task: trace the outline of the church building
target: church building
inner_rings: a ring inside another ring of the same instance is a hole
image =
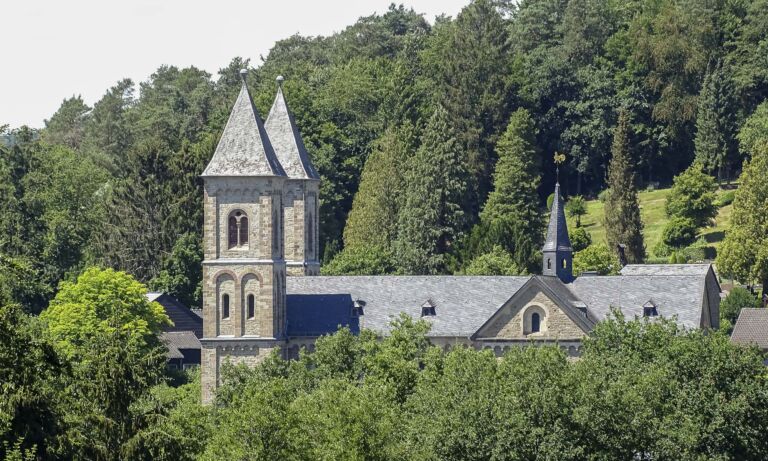
[[[318,214],[320,177],[312,165],[280,85],[266,121],[262,122],[245,83],[246,72],[241,70],[242,86],[214,155],[202,175],[204,186],[203,332],[201,357],[203,402],[212,402],[224,362],[255,365],[277,348],[287,358],[297,357],[301,347],[313,350],[315,339],[347,325],[354,333],[366,328],[387,335],[391,320],[402,313],[431,323],[430,342],[446,349],[457,345],[491,349],[499,356],[510,348],[534,344],[556,344],[572,356],[579,356],[582,339],[615,308],[628,317],[670,317],[686,328],[718,328],[720,288],[710,264],[672,265],[627,265],[618,276],[573,275],[571,247],[558,183],[542,252],[542,275],[520,276],[319,276]]]

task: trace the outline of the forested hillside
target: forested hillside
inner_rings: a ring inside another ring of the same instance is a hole
[[[202,191],[199,176],[213,152],[237,90],[239,68],[252,67],[249,83],[263,118],[271,105],[277,75],[285,76],[284,89],[314,163],[322,176],[321,240],[326,273],[518,273],[536,271],[546,202],[555,181],[554,153],[565,154],[558,173],[565,196],[595,196],[607,186],[609,163],[618,148],[627,166],[617,170],[635,188],[668,184],[697,160],[695,168],[723,183],[737,178],[744,160],[756,152],[767,127],[768,110],[754,112],[768,94],[768,2],[764,0],[608,0],[502,1],[480,0],[470,3],[456,18],[438,17],[432,25],[416,12],[399,5],[361,20],[329,38],[293,36],[276,43],[261,63],[233,59],[214,76],[195,68],[161,67],[145,82],[119,81],[90,108],[79,97],[67,98],[41,131],[5,128],[12,146],[0,147],[0,196],[5,205],[0,212],[0,284],[2,295],[37,312],[46,305],[60,281],[93,264],[123,269],[154,288],[171,292],[192,306],[199,303]],[[643,257],[641,229],[624,229],[620,237],[638,240],[637,260]],[[627,118],[618,145],[614,137],[620,112]],[[751,115],[751,135],[738,138]],[[696,222],[693,236],[706,222]]]

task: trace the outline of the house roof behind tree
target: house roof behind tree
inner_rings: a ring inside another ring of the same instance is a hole
[[[731,340],[736,343],[746,345],[755,345],[764,350],[768,350],[768,309],[764,308],[742,308],[731,335]]]
[[[174,297],[168,294],[160,292],[150,292],[146,294],[148,301],[155,301],[162,305],[166,313],[173,323],[173,326],[164,327],[164,331],[169,332],[182,332],[187,331],[191,332],[198,338],[203,338],[203,321],[199,311],[192,310],[180,302]]]

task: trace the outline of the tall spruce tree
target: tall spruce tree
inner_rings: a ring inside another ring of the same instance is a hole
[[[537,191],[540,184],[540,161],[535,145],[535,129],[533,120],[526,109],[518,109],[512,115],[505,131],[495,147],[498,158],[493,176],[493,190],[490,194],[480,215],[480,222],[474,229],[468,244],[467,264],[471,265],[473,260],[499,246],[513,256],[515,264],[520,268],[535,271],[538,261],[535,257],[537,249],[541,246],[543,235],[543,223],[540,212],[540,203]]]
[[[696,159],[704,168],[706,172],[711,174],[716,172],[719,180],[729,179],[730,169],[737,155],[735,139],[735,112],[733,108],[733,100],[731,84],[719,62],[705,77],[699,98],[696,125],[695,148]]]
[[[426,54],[429,66],[433,69],[437,96],[454,118],[453,123],[458,129],[458,140],[467,157],[467,164],[473,180],[470,184],[472,215],[478,212],[490,189],[490,174],[493,163],[493,148],[509,114],[510,96],[510,61],[508,27],[500,13],[498,2],[490,0],[477,0],[472,2],[460,12],[455,21],[435,28],[436,32],[432,48]]]
[[[626,110],[622,110],[619,115],[618,123],[615,130],[612,151],[612,158],[608,167],[608,192],[605,204],[605,213],[604,222],[608,244],[613,251],[619,244],[624,244],[628,263],[641,263],[645,255],[645,247],[643,237],[643,224],[641,220],[634,173],[629,156],[629,117]]]
[[[446,110],[439,104],[426,126],[421,145],[409,163],[404,194],[404,206],[399,215],[397,253],[401,271],[407,274],[434,274],[444,272],[446,268],[445,254],[450,251],[456,239],[462,236],[466,228],[467,218],[464,210],[467,190],[467,169],[456,131]]]
[[[355,197],[344,231],[344,248],[364,248],[374,246],[390,249],[397,236],[398,215],[400,208],[404,182],[402,166],[407,162],[410,150],[414,148],[412,129],[409,127],[389,128],[376,143],[374,150],[369,156],[363,169],[360,185]]]

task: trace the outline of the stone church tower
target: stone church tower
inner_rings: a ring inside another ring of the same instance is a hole
[[[320,177],[311,163],[308,154],[282,91],[282,77],[277,77],[278,86],[277,94],[265,124],[266,129],[278,158],[288,178],[285,182],[283,200],[285,238],[284,239],[286,267],[288,275],[318,275],[320,266],[319,259],[318,225],[319,193]]]
[[[284,257],[283,222],[283,190],[287,177],[249,94],[245,81],[246,71],[241,71],[242,86],[213,157],[203,173],[204,187],[203,335],[201,364],[203,402],[210,402],[220,379],[221,365],[227,360],[236,363],[256,364],[277,347],[286,344],[286,263]]]

